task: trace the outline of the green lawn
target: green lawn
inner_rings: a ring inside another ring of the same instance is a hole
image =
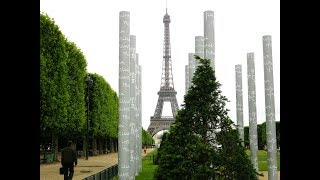
[[[153,163],[152,156],[157,153],[157,149],[156,149],[150,153],[143,158],[142,161],[142,172],[139,173],[139,176],[136,176],[135,180],[152,180],[154,179],[154,175],[156,168],[159,165],[154,165]]]
[[[267,155],[267,151],[263,150],[258,150],[258,165],[259,171],[268,171],[268,164]],[[279,172],[280,170],[280,153],[278,150],[277,155],[277,168]],[[246,150],[247,155],[250,157],[250,150]]]
[[[157,167],[158,166],[153,164],[152,156],[157,153],[157,149],[156,149],[150,153],[142,159],[142,172],[139,173],[139,176],[136,176],[135,180],[154,180],[154,174]],[[259,150],[258,153],[258,161],[259,171],[268,171],[267,152],[264,150]],[[277,163],[278,171],[280,171],[280,152],[278,152],[277,155]],[[250,159],[250,150],[246,150],[246,152]]]

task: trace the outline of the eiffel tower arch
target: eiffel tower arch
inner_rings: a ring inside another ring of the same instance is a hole
[[[164,28],[164,39],[163,56],[162,71],[160,91],[158,93],[159,96],[155,111],[154,116],[151,116],[150,120],[150,124],[148,128],[148,132],[153,136],[157,133],[162,130],[169,130],[171,124],[175,121],[175,117],[179,109],[176,97],[177,92],[174,89],[173,77],[172,70],[171,53],[170,36],[169,23],[170,25],[170,17],[168,14],[166,8],[166,13],[163,18]],[[172,116],[162,116],[163,104],[168,100],[171,104]]]

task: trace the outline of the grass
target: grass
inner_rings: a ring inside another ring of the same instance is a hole
[[[268,171],[268,164],[267,155],[267,151],[263,150],[258,150],[258,165],[259,171]],[[279,172],[280,170],[280,153],[278,150],[277,155],[277,168]],[[247,155],[250,157],[250,150],[246,150]]]
[[[142,172],[139,173],[139,176],[136,176],[135,180],[154,180],[154,174],[156,169],[158,165],[154,165],[153,163],[152,156],[156,154],[157,153],[157,149],[156,149],[150,153],[143,158],[142,161]],[[267,152],[264,150],[259,150],[258,153],[258,165],[259,171],[268,171]],[[280,152],[278,152],[277,155],[277,166],[279,172],[280,170]],[[246,150],[246,152],[250,159],[250,150]]]
[[[156,169],[158,165],[154,165],[153,163],[152,156],[156,154],[157,152],[157,148],[150,153],[145,156],[142,160],[142,172],[139,173],[139,176],[136,176],[135,180],[154,180],[154,174]]]

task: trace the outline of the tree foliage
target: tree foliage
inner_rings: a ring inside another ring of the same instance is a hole
[[[68,69],[68,91],[70,99],[67,108],[67,115],[68,123],[67,127],[68,127],[66,132],[69,137],[77,137],[81,135],[86,119],[85,103],[84,98],[85,100],[85,89],[86,85],[84,80],[86,75],[86,71],[87,63],[83,54],[79,48],[72,42],[66,41],[65,46],[66,44],[66,48],[68,55],[67,67]]]
[[[262,123],[257,125],[258,141],[258,148],[259,150],[263,150],[266,146],[266,122],[264,122]],[[249,140],[249,126],[245,126],[244,129],[244,141],[246,146],[250,147]],[[276,121],[276,131],[277,147],[280,147],[280,121]]]
[[[74,43],[67,40],[53,20],[46,14],[40,13],[40,137],[42,143],[49,142],[52,136],[57,145],[58,138],[66,142],[69,139],[82,141],[86,131],[86,122],[88,118],[88,112],[87,108],[89,104],[90,134],[94,137],[105,139],[112,138],[114,141],[118,136],[118,98],[117,94],[110,86],[103,77],[97,74],[88,74],[92,77],[93,82],[88,84],[86,80],[87,70],[86,72],[87,63],[84,55],[80,49]],[[88,91],[89,89],[89,103],[87,101]],[[59,148],[56,145],[55,150]]]
[[[263,150],[264,148],[264,142],[262,142],[266,139],[263,139],[263,129],[262,125],[257,125],[257,134],[258,138],[257,136],[258,144],[258,150]]]
[[[183,108],[179,110],[175,121],[171,126],[169,133],[163,136],[161,145],[159,151],[158,168],[155,175],[157,179],[234,179],[257,179],[256,173],[242,145],[234,124],[229,118],[225,106],[228,99],[221,94],[220,83],[216,81],[213,69],[210,66],[210,61],[207,59],[202,59],[197,56],[195,56],[200,62],[192,80],[192,84],[184,98]]]
[[[119,108],[118,101],[118,97],[116,92],[112,90],[110,100],[111,103],[109,104],[112,104],[111,109],[110,119],[109,136],[112,138],[118,138],[118,106]]]
[[[244,129],[244,145],[245,147],[249,147],[250,146],[249,135],[249,126],[245,126]]]
[[[154,140],[151,136],[150,133],[142,128],[142,146],[152,146],[150,145],[154,144]]]
[[[276,121],[275,124],[276,122],[276,136],[277,146],[279,149],[280,145],[280,121]]]
[[[54,21],[44,14],[40,13],[40,131],[42,135],[49,134],[53,133],[59,135],[65,134],[67,128],[67,106],[69,103],[68,82],[68,69],[67,65],[68,59],[68,54],[66,49],[66,45],[65,38]]]
[[[107,83],[103,77],[95,73],[91,75],[89,72],[88,77],[89,75],[93,82],[87,82],[88,89],[89,95],[89,112],[90,130],[90,134],[94,137],[100,138],[111,137],[115,137],[117,128],[115,128],[116,122],[117,121],[116,117],[118,112],[116,106],[118,105],[116,101],[117,101],[117,97],[115,93],[111,88],[109,84]]]

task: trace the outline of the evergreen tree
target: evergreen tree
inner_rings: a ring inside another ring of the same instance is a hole
[[[210,60],[206,59],[202,59],[198,56],[194,57],[201,61],[197,69],[192,80],[192,84],[184,98],[183,108],[179,111],[176,117],[176,121],[172,124],[169,133],[163,136],[162,141],[159,151],[158,166],[155,176],[158,179],[248,179],[252,180],[257,179],[256,173],[242,145],[234,124],[229,118],[225,107],[227,100],[226,96],[221,95],[220,83],[216,81],[213,69],[210,66]]]

